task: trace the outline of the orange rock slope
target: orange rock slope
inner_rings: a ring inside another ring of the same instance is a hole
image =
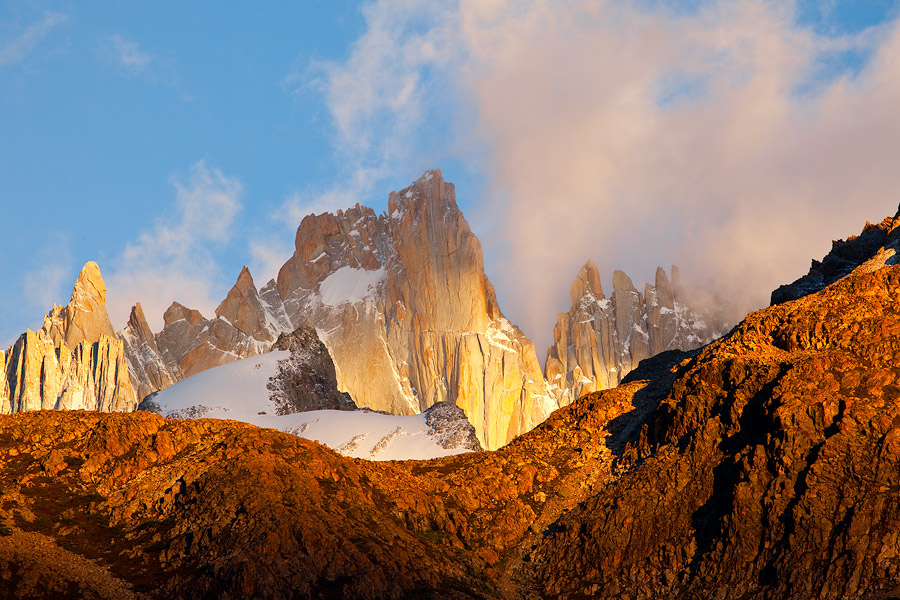
[[[900,267],[891,265],[894,250],[884,247],[873,259],[822,291],[750,315],[726,337],[690,354],[673,350],[643,362],[618,388],[586,395],[501,450],[422,462],[375,464],[342,458],[316,443],[234,422],[167,420],[154,415],[71,412],[24,413],[0,418],[0,596],[287,598],[892,598],[900,593],[900,315],[895,298],[900,286]]]

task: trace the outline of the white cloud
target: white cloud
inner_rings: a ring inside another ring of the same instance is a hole
[[[141,50],[137,43],[126,39],[117,34],[108,37],[104,41],[105,48],[111,58],[121,66],[135,73],[139,73],[146,70],[153,60],[152,56]]]
[[[881,37],[872,64],[859,76],[818,82],[816,95],[797,93],[811,80],[820,58],[848,45],[872,43],[868,36],[830,40],[795,26],[790,6],[750,2],[715,2],[695,16],[641,11],[628,4],[571,3],[565,9],[536,1],[525,11],[498,24],[479,17],[477,6],[465,7],[469,48],[475,60],[466,80],[480,107],[478,126],[493,147],[490,166],[496,185],[509,192],[506,239],[511,248],[506,280],[499,283],[505,297],[532,297],[531,304],[515,309],[541,346],[548,341],[554,311],[567,308],[566,290],[580,263],[593,256],[605,274],[622,267],[638,279],[651,277],[655,264],[679,263],[685,275],[718,289],[738,313],[766,304],[771,289],[804,273],[811,259],[826,253],[831,239],[858,231],[867,218],[879,219],[892,210],[900,175],[889,159],[900,152],[900,121],[895,117],[900,91],[895,77],[898,37],[896,24]],[[703,91],[673,105],[659,105],[659,88],[674,71],[703,82]]]
[[[49,32],[68,19],[68,15],[47,11],[41,19],[31,24],[10,40],[0,40],[0,67],[19,63],[26,59],[33,51],[39,42],[45,38]]]
[[[162,314],[173,300],[200,311],[204,316],[211,317],[223,294],[222,289],[226,286],[214,253],[231,241],[234,219],[241,209],[241,184],[237,179],[226,176],[217,169],[207,167],[202,161],[193,165],[187,183],[173,177],[172,181],[176,194],[174,216],[160,219],[149,229],[140,234],[136,242],[127,246],[119,259],[114,262],[112,274],[107,279],[109,313],[114,325],[121,326],[127,319],[131,306],[139,300],[152,329],[158,331],[162,325]]]
[[[535,339],[540,354],[547,345],[556,311],[568,309],[567,289],[583,260],[593,257],[607,281],[614,268],[626,269],[636,281],[652,278],[656,264],[679,263],[685,276],[716,289],[738,312],[766,304],[771,289],[804,273],[811,259],[827,252],[831,239],[857,232],[865,222],[893,213],[900,181],[900,120],[896,108],[900,103],[900,32],[896,20],[854,35],[827,38],[795,23],[795,4],[741,0],[703,3],[697,11],[672,11],[664,3],[462,0],[457,6],[381,1],[366,7],[367,31],[345,63],[327,67],[324,90],[335,122],[337,145],[355,151],[358,163],[396,168],[403,158],[432,161],[437,149],[420,139],[426,119],[449,99],[467,106],[448,113],[455,120],[449,131],[476,133],[451,140],[460,153],[484,148],[487,204],[504,218],[503,249],[487,244],[486,259],[506,311]],[[848,49],[872,53],[859,74],[836,63]]]

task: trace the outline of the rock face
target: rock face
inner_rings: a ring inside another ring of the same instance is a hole
[[[270,392],[270,399],[278,406],[277,414],[281,415],[314,410],[357,410],[357,406],[346,392],[339,392],[334,365],[326,347],[319,339],[314,329],[302,327],[289,334],[281,334],[275,344],[273,349],[291,352],[289,357],[279,361],[277,373],[269,379],[267,387]]]
[[[279,272],[276,288],[294,325],[314,326],[333,356],[341,389],[348,391],[358,405],[397,414],[420,413],[437,402],[450,401],[464,409],[485,448],[496,448],[544,420],[557,405],[546,388],[531,342],[501,314],[492,286],[484,273],[481,246],[456,204],[454,186],[443,181],[440,171],[429,171],[409,188],[390,194],[388,214],[377,215],[370,209],[359,205],[344,212],[306,217],[298,228],[295,253]]]
[[[44,330],[55,345],[64,341],[69,348],[74,348],[85,339],[90,343],[100,340],[101,334],[114,339],[115,334],[107,313],[105,305],[106,288],[98,266],[95,262],[88,262],[84,266],[77,279],[70,302],[66,307],[54,307],[45,319]]]
[[[671,281],[661,266],[656,272],[655,285],[646,284],[643,296],[634,286],[631,279],[622,271],[614,271],[612,296],[607,299],[602,290],[599,273],[593,262],[589,260],[578,273],[570,290],[572,305],[568,313],[560,313],[554,331],[554,344],[548,349],[545,370],[547,380],[563,405],[588,392],[615,387],[642,360],[672,349],[689,350],[702,346],[724,333],[725,327],[709,315],[704,315],[686,305],[681,297],[678,281],[678,268],[673,266]]]
[[[124,330],[118,334],[123,341],[132,381],[136,391],[137,397],[140,401],[151,393],[165,388],[178,381],[178,377],[163,360],[156,339],[147,322],[141,304],[137,303],[132,309],[128,322]]]
[[[499,451],[466,454],[429,461],[370,463],[345,458],[307,440],[230,421],[177,421],[146,413],[114,414],[51,411],[0,416],[0,597],[48,597],[76,590],[83,597],[176,597],[447,598],[752,599],[800,598],[884,599],[900,597],[900,304],[900,266],[889,263],[895,251],[882,245],[874,257],[822,291],[751,314],[727,335],[696,351],[665,351],[645,361],[615,388],[584,395]],[[48,555],[59,556],[61,564],[81,564],[90,556],[89,577],[48,567]]]
[[[90,262],[85,265],[76,282],[70,303],[64,307],[54,307],[45,319],[43,328],[36,332],[27,330],[6,353],[0,351],[0,371],[4,376],[0,385],[0,413],[6,414],[14,412],[47,409],[82,409],[106,411],[130,411],[136,406],[136,398],[130,381],[123,342],[115,337],[105,307],[105,288],[97,263]]]

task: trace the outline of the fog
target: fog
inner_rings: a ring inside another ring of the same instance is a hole
[[[611,284],[612,269],[624,269],[636,282],[652,280],[656,265],[678,264],[685,278],[711,292],[734,322],[749,310],[767,305],[771,290],[805,273],[811,258],[822,258],[833,239],[860,232],[866,220],[878,221],[896,211],[900,181],[900,77],[900,31],[896,23],[852,36],[824,38],[797,26],[789,3],[717,2],[693,16],[640,8],[633,4],[584,2],[519,4],[464,2],[461,9],[467,58],[459,77],[477,105],[475,125],[488,146],[489,202],[503,206],[503,250],[487,247],[488,266],[508,313],[535,340],[540,359],[550,339],[556,312],[569,309],[568,286],[587,257],[596,261],[605,284]],[[862,70],[838,68],[848,51],[872,53]]]

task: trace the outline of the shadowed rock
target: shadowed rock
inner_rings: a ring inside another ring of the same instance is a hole
[[[301,327],[289,334],[281,334],[272,349],[290,352],[290,356],[279,361],[277,373],[269,380],[267,387],[270,392],[270,397],[276,404],[281,415],[314,410],[356,410],[357,406],[346,392],[338,391],[334,365],[326,348],[312,328]]]

